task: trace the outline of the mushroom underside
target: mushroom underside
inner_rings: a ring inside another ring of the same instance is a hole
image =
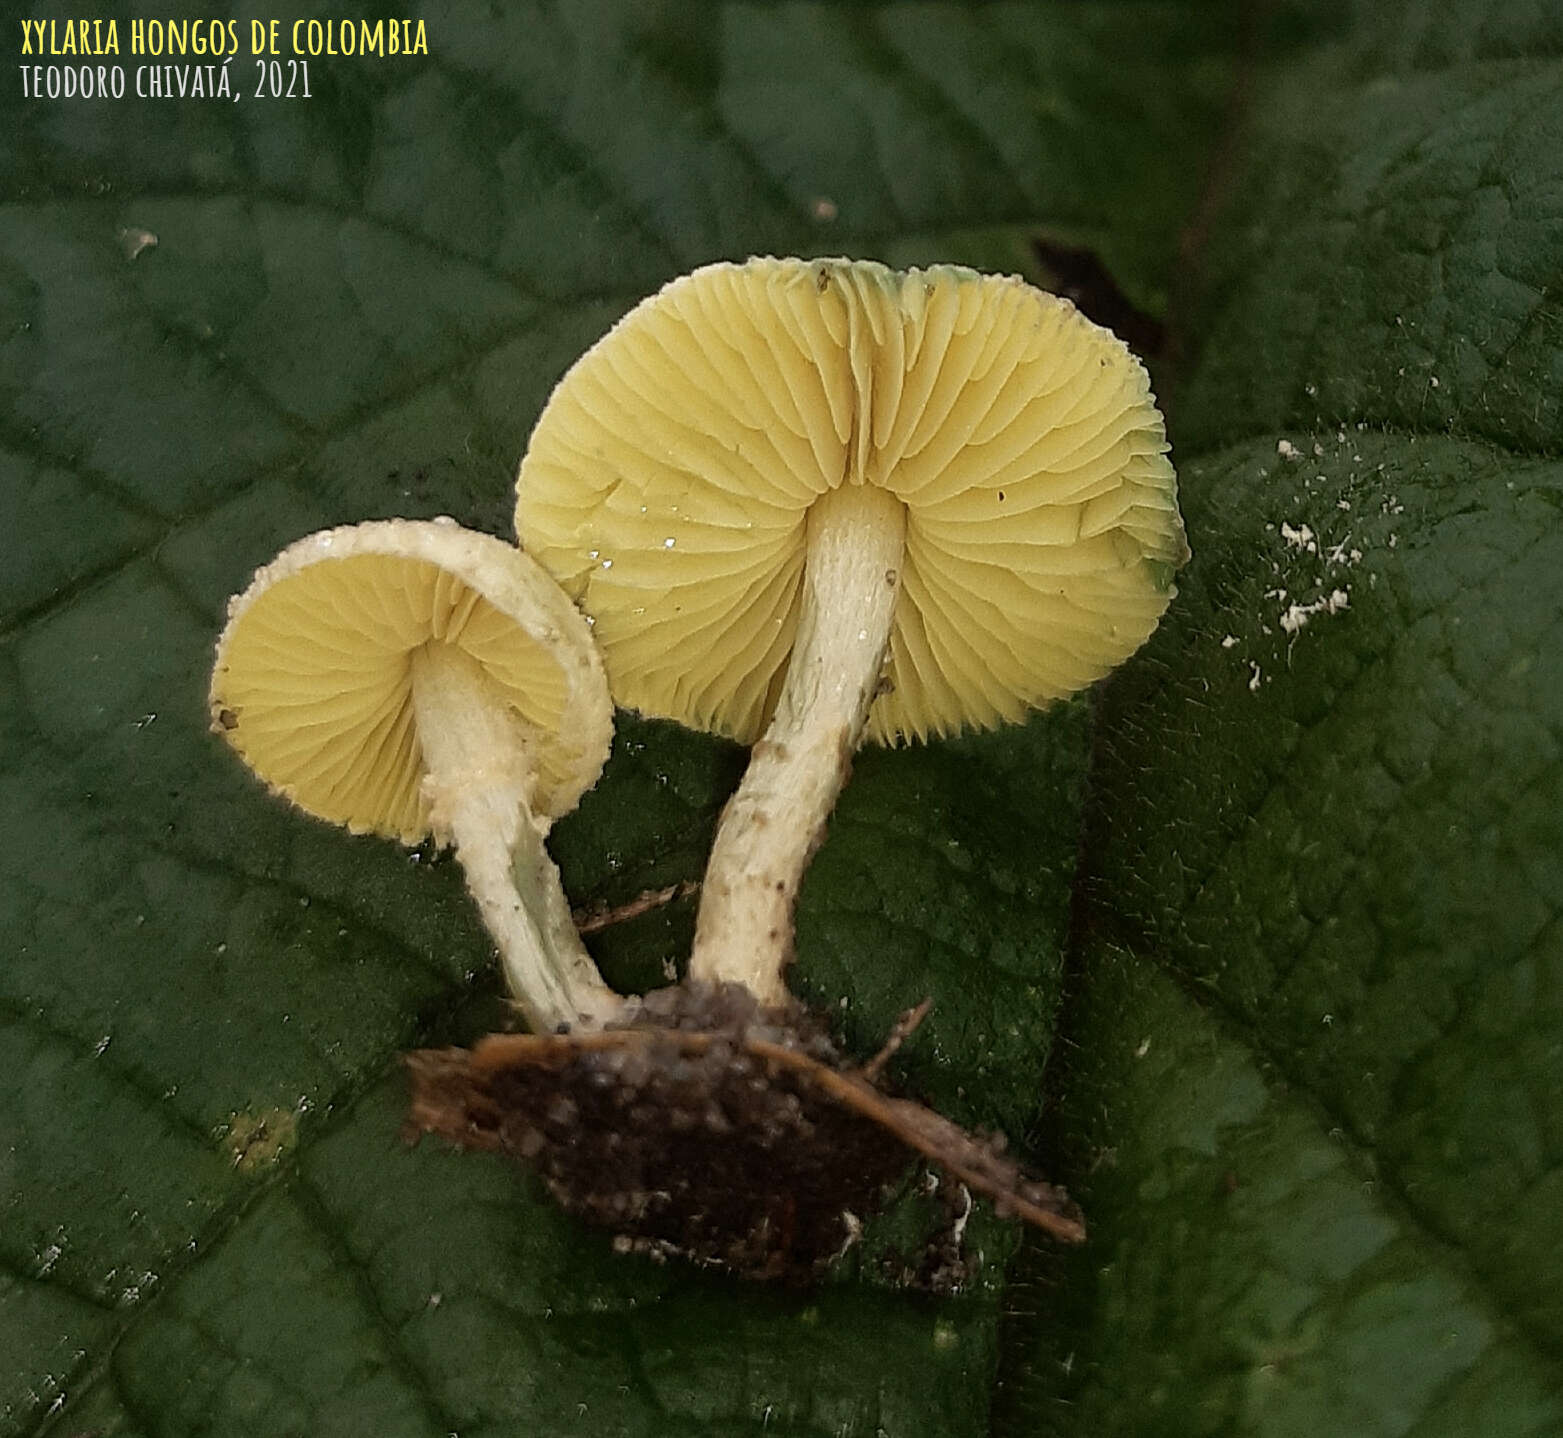
[[[642,302],[569,370],[538,420],[518,476],[516,524],[522,542],[590,613],[617,701],[752,743],[765,727],[798,622],[804,517],[834,489],[876,488],[906,508],[905,594],[891,629],[886,686],[874,699],[868,732],[881,742],[1001,725],[1094,681],[1140,645],[1171,597],[1171,574],[1187,556],[1163,424],[1143,368],[1120,342],[1060,299],[1019,281],[946,265],[900,273],[869,261],[759,259],[698,269]]]

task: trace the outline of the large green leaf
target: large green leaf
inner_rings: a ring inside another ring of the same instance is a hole
[[[1558,402],[1563,356],[1563,34],[1551,9],[1374,5],[1256,74],[1245,152],[1212,235],[1192,344],[1202,350],[1176,407],[1190,538],[1196,554],[1171,617],[1106,697],[1066,1032],[1072,1040],[1055,1127],[1095,1229],[1091,1251],[1069,1261],[1038,1257],[1031,1281],[1048,1287],[1045,1316],[1012,1355],[1024,1395],[1010,1415],[1050,1433],[1538,1435],[1563,1431],[1563,495]]]
[[[815,1294],[785,1294],[615,1257],[504,1163],[400,1143],[400,1049],[472,1035],[499,1014],[491,956],[450,862],[333,832],[273,804],[204,729],[204,678],[226,596],[283,543],[313,528],[376,515],[441,513],[504,534],[513,469],[550,384],[635,298],[699,262],[763,251],[965,261],[1032,272],[1031,236],[1094,248],[1136,303],[1160,310],[1231,75],[1230,15],[1197,3],[778,5],[599,3],[428,6],[429,57],[313,60],[311,100],[256,100],[252,61],[231,67],[240,101],[26,101],[7,88],[0,216],[0,514],[8,540],[0,587],[0,786],[15,832],[0,861],[0,1432],[977,1434],[987,1430],[999,1355],[1008,1228],[972,1229],[989,1262],[962,1298],[936,1302],[889,1286],[873,1262]],[[903,1008],[931,993],[935,1015],[903,1053],[902,1080],[964,1120],[1024,1131],[1035,1120],[1060,983],[1092,725],[1082,702],[1011,733],[864,757],[802,898],[798,983],[864,1054]],[[715,814],[740,765],[732,748],[624,717],[609,774],[555,842],[575,901],[612,903],[700,871]],[[653,985],[688,945],[688,901],[603,933],[597,951],[620,984]],[[133,77],[129,8],[117,7],[122,62]]]

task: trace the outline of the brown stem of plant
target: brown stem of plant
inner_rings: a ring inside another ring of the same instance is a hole
[[[931,1010],[934,1001],[930,995],[913,1008],[903,1013],[894,1025],[878,1053],[858,1071],[871,1083],[877,1083],[878,1077],[889,1060],[918,1028]]]
[[[641,916],[665,905],[697,894],[701,888],[699,880],[685,880],[662,888],[644,891],[629,900],[617,905],[578,910],[573,915],[577,931],[582,935],[594,933]]]

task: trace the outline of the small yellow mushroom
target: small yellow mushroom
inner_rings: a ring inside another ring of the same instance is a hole
[[[576,934],[554,864],[543,843],[552,820],[571,810],[600,773],[611,742],[611,705],[597,652],[582,616],[544,571],[512,546],[445,521],[392,520],[328,530],[298,541],[257,572],[249,587],[231,601],[210,684],[212,727],[271,788],[314,816],[412,844],[429,836],[455,846],[474,898],[498,946],[512,992],[535,1029],[601,1023],[618,1014],[623,1002],[602,981]]]

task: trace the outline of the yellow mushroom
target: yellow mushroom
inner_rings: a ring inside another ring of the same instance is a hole
[[[637,306],[563,377],[538,422],[518,477],[517,534],[591,616],[617,702],[756,743],[748,773],[722,816],[703,890],[690,976],[742,982],[770,1003],[782,1000],[796,890],[862,736],[889,743],[1013,721],[1102,677],[1148,638],[1173,595],[1172,576],[1188,556],[1163,424],[1142,366],[1121,342],[1064,301],[1019,281],[946,265],[901,273],[868,261],[761,259],[698,269]]]
[[[581,615],[544,571],[511,545],[444,521],[391,520],[323,531],[290,545],[231,601],[209,688],[212,726],[270,787],[309,813],[347,827],[416,843],[429,836],[456,847],[471,892],[498,946],[511,991],[533,1027],[548,1031],[582,1022],[599,1025],[619,1012],[622,1002],[602,981],[576,933],[557,873],[543,842],[552,820],[571,810],[599,775],[611,742],[611,704],[591,634]]]

